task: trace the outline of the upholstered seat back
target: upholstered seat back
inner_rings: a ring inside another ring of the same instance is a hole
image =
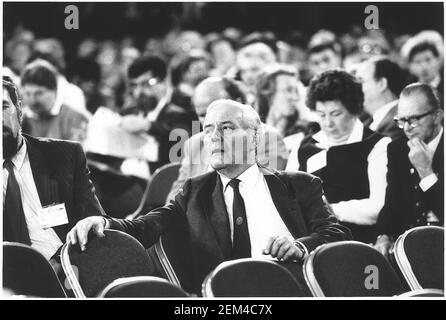
[[[99,295],[99,297],[110,298],[146,298],[177,297],[187,297],[188,294],[178,287],[164,279],[156,277],[144,276],[140,277],[134,277],[117,279],[107,286]]]
[[[20,243],[4,242],[3,245],[3,286],[8,289],[12,290],[13,294],[35,297],[54,298],[65,298],[66,295],[58,279],[56,274],[50,264],[43,255],[31,247]]]
[[[318,248],[305,260],[304,267],[304,274],[308,285],[314,296],[339,297],[385,296],[392,296],[403,293],[404,289],[398,276],[384,256],[370,246],[360,242],[352,241],[343,241],[324,245]]]
[[[299,297],[304,296],[303,290],[289,271],[282,266],[272,261],[267,260],[247,259],[239,259],[222,263],[209,274],[203,282],[202,293],[204,297]]]
[[[84,252],[81,251],[78,245],[65,244],[62,250],[62,264],[64,271],[76,297],[94,297],[111,282],[119,278],[138,276],[150,276],[155,272],[152,268],[147,254],[143,246],[134,238],[120,231],[108,230],[104,230],[105,237],[92,237],[89,241]]]
[[[396,261],[404,277],[412,290],[423,289],[444,289],[444,228],[435,226],[424,226],[413,228],[405,233],[396,241],[394,253]]]

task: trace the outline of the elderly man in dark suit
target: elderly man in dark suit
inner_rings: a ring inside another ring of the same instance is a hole
[[[428,225],[444,225],[444,136],[442,123],[443,115],[437,90],[426,84],[416,83],[408,86],[402,91],[398,107],[398,114],[395,119],[399,127],[404,130],[405,136],[388,144],[388,173],[387,177],[388,183],[385,204],[379,215],[378,226],[381,234],[378,238],[375,247],[387,257],[389,251],[397,237],[409,229],[417,226]]]
[[[57,262],[57,254],[65,239],[69,230],[80,220],[88,216],[105,214],[95,195],[93,186],[90,180],[85,156],[80,143],[51,139],[35,138],[21,133],[22,115],[22,107],[17,88],[8,77],[3,77],[3,182],[3,240],[22,243],[32,246],[46,257],[52,263]]]
[[[134,221],[107,218],[93,217],[80,221],[67,237],[67,241],[80,244],[81,248],[85,249],[88,232],[93,229],[97,235],[102,235],[103,229],[108,228],[124,231],[135,237],[146,247],[152,246],[163,233],[173,228],[187,230],[190,242],[194,289],[197,290],[206,275],[221,262],[232,259],[270,255],[275,258],[286,261],[301,260],[319,245],[329,242],[350,239],[351,235],[348,229],[338,224],[336,219],[324,204],[322,197],[323,193],[320,178],[301,172],[294,173],[274,172],[258,166],[255,161],[256,145],[261,134],[261,124],[258,114],[252,107],[230,100],[215,100],[209,107],[204,122],[205,142],[210,145],[211,155],[210,163],[214,171],[187,180],[173,201],[161,208],[156,209]]]
[[[193,103],[201,124],[204,122],[208,106],[214,101],[222,98],[227,99],[235,100],[242,103],[246,102],[246,97],[238,82],[229,78],[221,77],[209,77],[204,80],[197,86],[193,96]],[[173,184],[170,192],[167,198],[167,202],[173,199],[186,180],[186,179],[203,174],[210,171],[210,154],[206,148],[204,141],[204,131],[195,134],[185,142],[183,152],[184,156],[181,162],[178,178]],[[257,161],[260,165],[279,170],[284,169],[288,155],[283,138],[275,128],[266,124],[262,124],[264,136],[257,150]]]

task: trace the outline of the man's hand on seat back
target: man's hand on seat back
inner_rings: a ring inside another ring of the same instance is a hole
[[[78,222],[67,235],[66,242],[69,243],[69,242],[73,245],[79,243],[81,250],[84,251],[88,240],[88,235],[91,230],[96,236],[101,237],[105,236],[104,234],[104,230],[106,226],[106,219],[101,216],[92,216],[84,219]]]
[[[373,247],[386,257],[388,260],[389,258],[389,254],[394,244],[390,237],[386,235],[382,235],[380,236],[379,236],[376,242]]]

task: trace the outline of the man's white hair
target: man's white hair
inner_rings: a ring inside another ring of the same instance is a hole
[[[224,106],[229,106],[241,109],[242,115],[243,125],[256,131],[261,125],[260,117],[259,116],[252,106],[228,99],[219,99],[214,101],[209,105],[208,109],[208,113],[212,111],[215,107],[222,108],[224,104]]]

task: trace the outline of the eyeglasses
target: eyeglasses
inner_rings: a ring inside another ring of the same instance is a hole
[[[147,78],[130,82],[130,86],[132,89],[137,87],[138,86],[149,89],[155,85],[160,82],[160,80],[159,78],[151,77],[152,78]]]
[[[363,44],[360,48],[363,53],[382,54],[384,50],[383,49],[383,48],[378,45],[374,44]]]
[[[414,128],[418,126],[419,124],[419,120],[428,115],[435,113],[438,110],[432,110],[425,113],[419,115],[415,115],[403,118],[401,118],[395,117],[394,120],[398,127],[402,129],[403,129],[406,122],[408,123],[411,128]]]

